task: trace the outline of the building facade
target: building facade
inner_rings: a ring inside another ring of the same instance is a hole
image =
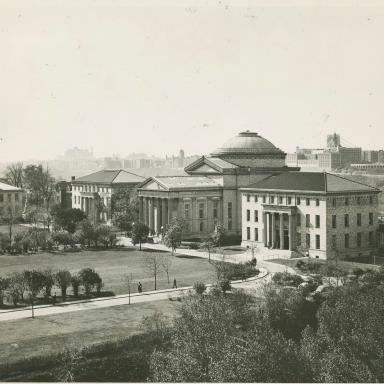
[[[256,247],[272,257],[290,257],[298,253],[322,259],[338,257],[343,260],[357,256],[374,254],[377,250],[378,242],[378,193],[378,189],[331,174],[314,172],[291,172],[269,177],[242,190],[242,219],[243,223],[242,246]]]
[[[72,202],[72,207],[80,209],[85,212],[87,216],[93,223],[103,222],[111,225],[111,199],[113,194],[119,189],[132,189],[136,187],[145,180],[145,178],[135,174],[122,170],[102,170],[76,179],[73,177],[71,182]]]
[[[25,192],[21,189],[10,185],[5,183],[0,182],[0,221],[11,218],[17,218],[21,217],[24,211],[25,203]]]
[[[203,156],[189,165],[185,168],[186,176],[150,177],[138,188],[140,199],[140,220],[149,226],[154,233],[159,233],[175,217],[182,218],[186,224],[184,238],[202,238],[212,233],[219,222],[224,226],[228,234],[241,236],[241,195],[240,188],[256,182],[274,174],[283,173],[298,168],[288,168],[285,164],[285,153],[270,142],[256,133],[247,131],[238,134],[208,156]]]

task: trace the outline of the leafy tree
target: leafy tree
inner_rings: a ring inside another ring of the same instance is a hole
[[[51,269],[47,269],[41,272],[43,276],[43,284],[42,289],[43,287],[44,295],[45,299],[47,299],[51,296],[51,292],[54,285],[55,284],[54,275]]]
[[[67,291],[67,290],[71,283],[71,273],[67,270],[59,270],[54,276],[54,277],[56,284],[60,287],[61,291],[61,295],[64,301],[66,299]]]
[[[217,224],[214,232],[211,237],[214,247],[218,247],[220,248],[223,244],[223,240],[224,242],[226,232],[224,226],[220,224]]]
[[[138,221],[139,215],[139,197],[138,199],[137,189],[132,189],[120,188],[112,195],[111,200],[111,210],[112,220],[115,226],[119,228],[121,231],[130,232],[132,228],[132,223]]]
[[[25,280],[27,289],[28,289],[31,300],[32,306],[37,296],[44,287],[45,283],[45,278],[44,274],[40,271],[36,270],[26,270],[23,272],[23,276]]]
[[[208,259],[210,262],[211,258],[211,252],[214,247],[215,242],[214,241],[212,238],[208,238],[202,242],[201,247],[202,248],[206,250],[207,250],[208,254]]]
[[[100,276],[94,269],[90,268],[83,268],[79,273],[79,277],[82,285],[84,286],[85,294],[89,296],[92,290],[96,287],[100,287],[99,289],[100,291],[101,287],[102,280]]]
[[[78,224],[82,221],[86,219],[86,214],[81,210],[77,208],[63,208],[59,205],[55,205],[51,210],[51,214],[55,223],[56,227],[66,230],[70,233],[74,233]]]
[[[85,219],[86,220],[81,221],[79,225],[79,231],[78,235],[80,235],[81,239],[90,247],[95,238],[95,227],[89,220]]]
[[[22,162],[18,162],[9,165],[6,167],[5,178],[7,182],[8,183],[18,188],[23,188],[23,173],[24,169],[23,164]]]
[[[199,295],[202,295],[206,290],[206,285],[202,282],[195,282],[193,286],[194,291]]]
[[[141,250],[141,243],[145,241],[147,237],[149,232],[149,228],[145,224],[138,222],[133,225],[132,230],[132,242],[134,245],[139,244],[140,246],[140,252]]]
[[[74,297],[76,297],[76,299],[79,295],[79,288],[81,284],[81,280],[79,275],[77,274],[71,276],[71,283]]]
[[[17,272],[13,272],[13,273],[9,275],[9,285],[8,290],[12,298],[14,306],[15,304],[16,306],[18,302],[22,301],[24,297],[24,293],[27,291],[28,287],[27,282],[23,273]]]
[[[4,299],[4,295],[5,291],[9,288],[10,283],[10,279],[5,277],[0,277],[0,306],[4,305],[3,304]]]
[[[52,239],[55,244],[56,242],[57,247],[57,249],[59,245],[63,245],[64,249],[65,250],[67,246],[72,245],[73,243],[73,238],[71,234],[68,231],[64,230],[59,230],[52,233]]]
[[[178,218],[174,218],[171,222],[171,223],[167,225],[164,236],[163,241],[164,244],[169,248],[171,248],[172,252],[172,256],[173,256],[176,249],[180,246],[182,239],[182,233],[184,226],[184,222],[183,220]]]
[[[95,227],[94,234],[94,241],[96,246],[97,246],[99,241],[100,242],[107,248],[109,246],[113,247],[116,243],[117,241],[115,233],[113,233],[111,227],[106,225],[99,225]]]
[[[306,328],[301,345],[303,355],[309,360],[308,364],[313,371],[314,381],[335,382],[384,382],[384,367],[383,363],[384,349],[384,290],[381,285],[373,286],[360,286],[356,284],[350,284],[333,291],[323,303],[318,312],[318,318],[319,324],[317,330]]]

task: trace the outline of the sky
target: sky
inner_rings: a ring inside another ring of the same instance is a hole
[[[124,156],[132,152],[143,152],[156,155],[175,154],[182,148],[188,154],[208,154],[231,137],[244,130],[255,131],[285,151],[291,152],[297,147],[324,147],[327,134],[336,132],[350,144],[374,149],[384,148],[384,2],[356,1],[331,2],[325,1],[202,1],[57,0],[0,0],[0,161],[55,158],[70,147],[93,148],[96,156],[108,156],[114,153]]]

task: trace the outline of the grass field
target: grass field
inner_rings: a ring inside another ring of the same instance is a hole
[[[347,272],[349,272],[354,268],[360,268],[364,270],[366,269],[373,268],[377,268],[379,267],[371,264],[367,264],[349,261],[339,261],[338,266],[343,270]],[[297,268],[296,265],[298,260],[286,259],[270,259],[269,262],[271,262],[284,265],[292,268],[297,272],[300,274],[304,274],[304,272]],[[316,259],[316,261],[320,263],[324,264],[327,262],[324,260],[320,260]],[[304,261],[308,261],[308,259],[301,259]],[[309,259],[312,261],[315,259]]]
[[[26,269],[43,269],[50,268],[54,270],[67,269],[74,273],[85,267],[94,268],[102,277],[104,284],[103,290],[119,294],[128,293],[128,288],[125,281],[125,276],[132,273],[133,277],[136,281],[133,285],[133,292],[137,292],[137,281],[142,282],[143,291],[154,290],[154,278],[145,270],[144,259],[151,251],[147,250],[139,251],[134,248],[121,248],[109,250],[56,253],[45,253],[14,255],[0,255],[0,277],[15,271],[22,271]],[[215,274],[213,266],[205,259],[179,255],[171,258],[172,262],[170,269],[170,285],[165,272],[159,273],[157,281],[157,289],[171,288],[175,277],[179,286],[192,286],[196,281],[211,282],[215,280]],[[61,294],[57,290],[57,295]]]
[[[0,361],[10,363],[24,359],[44,355],[44,356],[64,351],[64,348],[86,346],[128,337],[142,332],[141,325],[143,316],[151,315],[157,310],[163,312],[166,316],[173,317],[176,311],[177,301],[159,301],[98,309],[87,310],[76,312],[11,321],[0,322]]]

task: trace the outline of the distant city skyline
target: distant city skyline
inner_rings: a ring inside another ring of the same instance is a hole
[[[52,159],[70,147],[94,148],[95,156],[101,157],[116,153],[143,152],[158,155],[175,153],[180,148],[191,154],[207,154],[222,144],[225,139],[245,130],[255,131],[286,152],[293,152],[296,147],[323,147],[325,136],[336,132],[362,148],[381,148],[384,119],[382,104],[384,85],[382,70],[384,66],[384,6],[366,6],[374,2],[342,2],[332,7],[330,2],[308,1],[292,7],[272,6],[275,1],[221,1],[214,3],[198,1],[192,7],[190,1],[147,1],[148,7],[137,1],[115,1],[112,6],[101,0],[55,2],[11,0],[2,2],[0,38],[1,69],[0,76],[0,162],[31,159]]]

